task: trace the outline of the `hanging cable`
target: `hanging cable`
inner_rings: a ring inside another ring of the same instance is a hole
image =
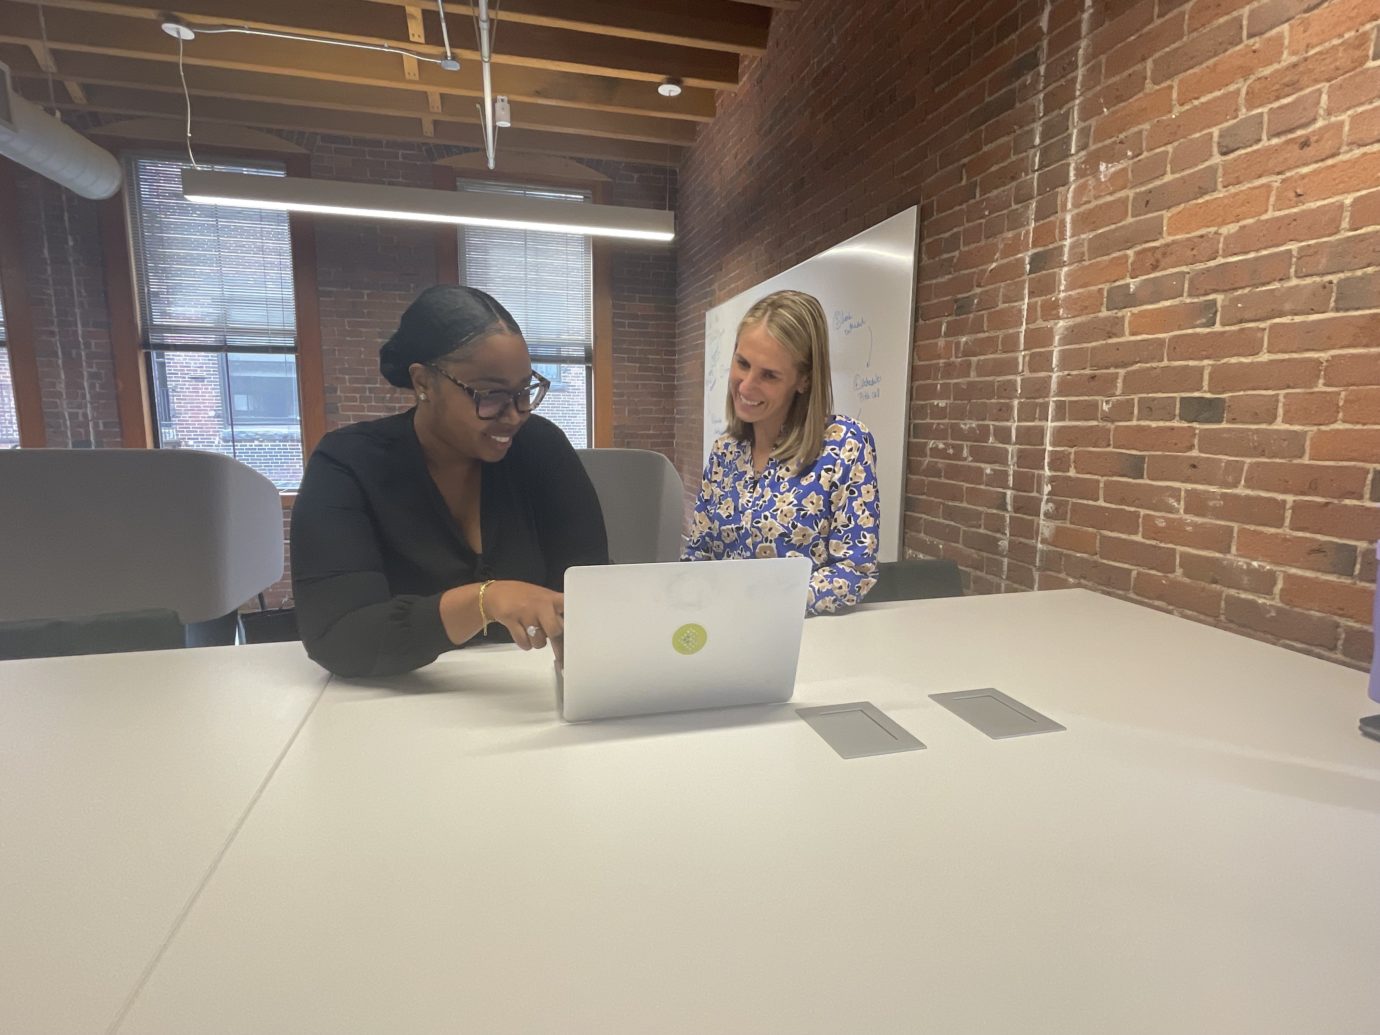
[[[43,60],[47,83],[51,112],[55,118],[62,119],[56,101],[54,79],[54,68],[55,62],[49,44],[46,23],[45,5],[41,2],[38,6],[38,12],[43,53]]]
[[[437,58],[385,43],[372,44],[273,30],[251,28],[247,25],[219,25],[201,26],[193,29],[175,15],[165,15],[160,28],[178,41],[178,72],[184,94],[185,108],[185,134],[189,160],[194,168],[201,168],[194,156],[191,139],[191,100],[185,74],[184,55],[185,44],[200,35],[236,34],[310,43],[318,43],[398,55],[422,62],[435,64],[448,71],[455,71],[461,66],[451,50],[444,12],[443,0],[438,0],[446,56]]]
[[[439,58],[426,55],[385,43],[373,44],[270,30],[256,29],[245,26],[199,26],[189,31],[197,35],[239,34],[301,42],[327,44],[349,48],[383,52],[412,58],[418,61],[435,64],[448,68],[452,65],[458,68],[458,62],[448,53],[446,57]]]
[[[185,74],[184,63],[184,39],[180,34],[177,38],[178,46],[178,72],[184,94],[185,124],[185,140],[189,160],[193,168],[200,168],[194,155],[192,144],[192,114],[190,94]]]

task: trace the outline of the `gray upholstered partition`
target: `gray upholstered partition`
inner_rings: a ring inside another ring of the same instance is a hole
[[[684,518],[683,485],[675,469],[665,456],[655,451],[610,448],[576,450],[599,496],[608,535],[611,560],[615,563],[630,563],[677,560],[680,555]]]
[[[279,493],[269,480],[241,463],[220,454],[183,450],[74,450],[40,449],[0,451],[0,621],[64,618],[153,609],[171,609],[183,623],[202,622],[228,614],[281,577],[284,568],[282,511]]]

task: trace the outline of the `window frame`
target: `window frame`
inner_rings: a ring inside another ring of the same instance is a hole
[[[136,228],[130,223],[125,189],[100,204],[101,237],[104,254],[117,399],[122,431],[122,445],[132,448],[157,448],[154,419],[156,401],[151,374],[152,350],[147,345],[138,299],[133,234]],[[288,217],[296,326],[294,355],[296,359],[299,413],[304,464],[325,432],[325,400],[314,226],[311,215],[290,212]],[[256,149],[197,146],[197,155],[220,162],[269,161],[283,163],[285,176],[301,178],[311,177],[309,154]],[[140,157],[182,159],[165,141],[125,141],[119,149],[117,158]],[[296,493],[284,490],[281,494],[289,503]]]
[[[592,286],[592,344],[590,368],[591,396],[591,446],[598,448],[612,447],[613,443],[613,324],[611,288],[612,242],[603,237],[592,237],[591,242]],[[592,204],[609,204],[610,183],[592,170],[589,179],[522,172],[504,173],[494,170],[461,168],[437,163],[433,168],[433,184],[438,189],[456,191],[460,180],[478,180],[535,187],[588,190]],[[458,227],[446,224],[438,231],[436,239],[437,283],[459,284],[459,256]]]

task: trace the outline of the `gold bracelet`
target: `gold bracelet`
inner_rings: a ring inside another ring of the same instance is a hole
[[[484,635],[490,622],[486,614],[484,606],[484,594],[487,589],[495,580],[489,580],[482,583],[479,588],[478,597],[478,605],[481,621],[481,628],[478,635]]]

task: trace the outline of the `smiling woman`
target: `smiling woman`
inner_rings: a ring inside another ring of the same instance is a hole
[[[562,586],[566,568],[609,562],[603,519],[594,489],[561,429],[533,413],[550,384],[536,371],[515,319],[490,294],[466,287],[436,286],[422,293],[403,315],[398,329],[380,351],[380,371],[391,384],[414,391],[417,405],[402,414],[341,429],[325,436],[307,466],[291,523],[292,566],[298,621],[307,652],[324,667],[346,677],[408,672],[477,637],[514,642],[524,649],[558,646],[563,626]]]
[[[791,556],[809,556],[813,565],[807,608],[813,614],[841,611],[858,604],[876,581],[880,505],[875,470],[875,442],[867,428],[852,418],[832,412],[827,322],[819,300],[801,291],[779,291],[753,304],[739,325],[731,366],[726,400],[728,431],[713,444],[691,519],[684,555],[687,560]]]

